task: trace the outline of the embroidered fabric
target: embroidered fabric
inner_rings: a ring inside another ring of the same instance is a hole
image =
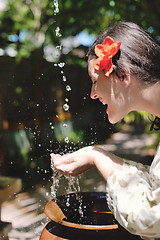
[[[142,239],[148,239],[152,240],[156,239],[160,239],[160,175],[160,144],[151,165],[152,166],[146,166],[140,163],[138,163],[124,159],[123,168],[122,170],[118,169],[114,170],[110,175],[108,179],[106,188],[107,192],[107,202],[110,208],[118,222],[126,229],[133,234],[140,235]]]

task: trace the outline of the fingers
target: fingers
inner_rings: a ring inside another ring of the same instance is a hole
[[[54,153],[50,154],[51,158],[51,161],[54,165],[56,167],[60,165],[64,165],[69,164],[73,162],[73,160],[70,155],[71,154],[66,154],[62,156],[63,155],[57,154],[52,154]]]
[[[60,173],[66,176],[74,176],[74,177],[79,175],[80,174],[79,171],[76,170],[78,170],[75,163],[70,163],[72,164],[66,164],[62,165],[64,164],[57,166],[56,165],[56,170]]]
[[[61,155],[59,154],[52,154],[54,153],[50,154],[51,158],[51,163],[55,164],[53,165],[55,166],[57,166],[62,163],[61,162],[60,158],[61,160]]]
[[[76,164],[72,158],[71,159],[71,154],[67,154],[62,156],[63,155],[57,154],[52,154],[54,153],[50,154],[51,158],[51,163],[54,164],[55,167],[58,172],[64,175],[69,176],[69,175],[73,176],[77,176],[79,174],[75,171],[76,167]]]

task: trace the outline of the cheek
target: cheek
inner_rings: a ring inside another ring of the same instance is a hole
[[[119,80],[115,81],[116,80],[112,81],[111,82],[110,92],[111,100],[112,102],[118,106],[116,107],[122,107],[126,104],[125,101],[125,96],[122,88],[119,82]]]
[[[111,88],[110,83],[107,78],[105,81],[101,86],[101,90],[107,98],[110,98],[111,96]]]

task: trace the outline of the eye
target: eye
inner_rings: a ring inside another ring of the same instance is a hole
[[[98,82],[96,80],[93,80],[93,85],[94,85]]]

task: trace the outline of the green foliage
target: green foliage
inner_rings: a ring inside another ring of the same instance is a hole
[[[54,13],[53,3],[52,1],[36,0],[32,1],[28,0],[29,1],[14,0],[6,1],[6,9],[0,12],[0,39],[4,48],[7,46],[12,44],[12,40],[9,40],[9,37],[13,36],[17,37],[17,42],[16,40],[14,46],[18,53],[17,59],[21,59],[23,57],[29,57],[32,51],[45,45],[45,40],[48,36],[48,30],[52,24],[56,21]],[[55,34],[54,29],[50,29],[49,33],[50,39],[53,44],[51,37]]]
[[[70,132],[70,134],[66,136],[65,136],[61,134],[57,134],[56,139],[57,141],[61,143],[68,142],[72,142],[76,144],[76,143],[80,143],[83,142],[83,136],[84,134],[82,130],[78,130],[80,131],[74,131]]]
[[[145,131],[148,135],[155,134],[156,136],[156,138],[152,146],[149,147],[153,147],[156,148],[160,141],[160,131],[152,130],[151,132],[150,130],[153,119],[154,121],[154,116],[153,116],[150,114],[144,111],[132,111],[134,112],[131,112],[127,115],[126,115],[123,120],[126,124],[131,124],[143,126],[142,129],[143,131],[143,127]]]
[[[137,123],[135,124],[139,123],[143,121],[147,126],[150,123],[152,118],[153,118],[152,115],[146,112],[142,111],[132,111],[132,112],[125,116],[124,119],[125,123],[129,124],[135,122],[133,123]]]
[[[29,57],[32,52],[33,51],[38,48],[43,48],[49,44],[57,45],[61,37],[65,38],[69,36],[73,36],[85,29],[91,34],[97,34],[101,32],[110,25],[122,20],[131,21],[138,23],[152,34],[159,39],[160,2],[159,0],[153,0],[152,2],[149,0],[141,1],[143,0],[121,0],[117,1],[113,0],[103,0],[93,1],[83,0],[79,1],[69,0],[64,1],[60,0],[58,1],[58,5],[55,5],[56,1],[50,0],[51,1],[39,0],[8,0],[4,9],[0,11],[0,35],[1,47],[4,49],[9,46],[13,47],[18,53],[17,59],[20,59],[24,57]],[[57,36],[55,29],[60,26],[61,34]],[[17,35],[17,41],[13,42],[10,38]]]

